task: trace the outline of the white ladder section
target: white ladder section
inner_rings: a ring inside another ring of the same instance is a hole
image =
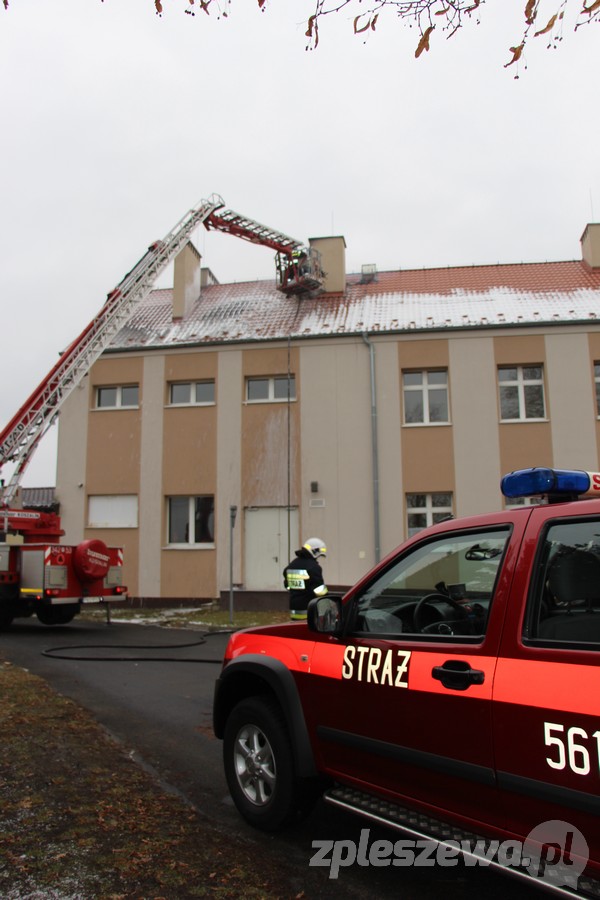
[[[229,233],[253,243],[270,247],[277,251],[291,255],[294,250],[299,250],[303,246],[301,242],[287,235],[230,210],[219,209],[206,217],[204,224],[208,230],[213,229]]]
[[[0,466],[9,461],[16,463],[16,467],[8,485],[2,488],[2,503],[9,505],[35,447],[50,426],[64,401],[89,371],[93,364],[132,315],[135,308],[151,291],[159,274],[180,252],[194,230],[223,204],[222,198],[214,194],[187,213],[171,230],[164,239],[153,244],[138,262],[107,297],[104,305],[98,314],[63,353],[60,359],[0,434]]]

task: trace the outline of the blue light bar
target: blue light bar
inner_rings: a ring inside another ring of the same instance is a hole
[[[589,493],[600,493],[600,475],[579,470],[565,470],[546,468],[531,468],[513,472],[504,476],[501,481],[501,491],[506,498],[515,498],[539,495],[579,495]]]

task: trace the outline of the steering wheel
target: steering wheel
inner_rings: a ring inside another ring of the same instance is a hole
[[[413,615],[413,621],[415,632],[420,633],[426,633],[435,626],[443,624],[444,620],[433,622],[427,622],[424,611],[426,606],[433,602],[443,602],[457,613],[457,619],[464,619],[468,614],[463,607],[448,595],[437,592],[433,592],[422,597],[415,608]],[[449,623],[446,623],[449,635],[453,633]]]

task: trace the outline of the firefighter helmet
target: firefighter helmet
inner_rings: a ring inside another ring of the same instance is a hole
[[[303,544],[303,548],[309,551],[315,560],[321,556],[326,557],[327,549],[323,541],[319,538],[314,537],[309,539]]]

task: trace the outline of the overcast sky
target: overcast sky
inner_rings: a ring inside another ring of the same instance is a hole
[[[163,237],[187,210],[216,191],[228,207],[299,239],[332,234],[345,235],[349,272],[371,262],[384,269],[580,258],[579,240],[586,223],[600,218],[600,120],[596,112],[600,67],[600,31],[594,25],[574,31],[568,22],[559,49],[546,51],[544,37],[532,43],[519,73],[503,66],[522,31],[522,0],[488,0],[480,16],[449,41],[433,33],[431,51],[415,61],[416,31],[405,28],[390,11],[366,42],[352,34],[353,10],[322,22],[319,49],[307,52],[304,34],[312,0],[271,0],[262,14],[253,0],[231,0],[227,18],[185,15],[185,0],[164,0],[165,14],[159,19],[150,0],[12,0],[8,12],[0,8],[1,149],[0,186],[0,301],[3,309],[0,426],[4,426],[55,362],[58,354],[99,310],[106,295],[155,239]],[[274,275],[273,251],[202,230],[195,243],[221,283]],[[53,428],[29,466],[23,483],[30,486],[55,483]]]

